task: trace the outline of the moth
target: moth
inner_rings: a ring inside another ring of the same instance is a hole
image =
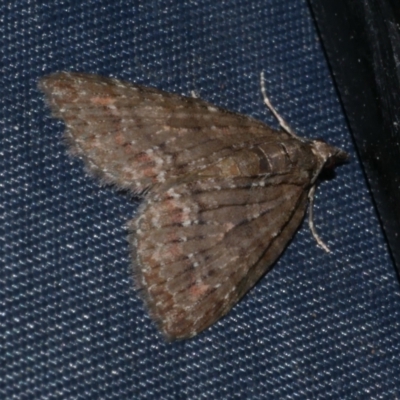
[[[136,282],[141,291],[150,314],[166,338],[170,340],[190,338],[212,325],[229,311],[270,268],[289,242],[304,217],[309,200],[313,195],[320,172],[346,161],[347,153],[320,140],[309,140],[298,137],[277,113],[268,100],[262,78],[262,90],[265,102],[278,119],[283,129],[278,131],[252,118],[222,109],[197,98],[191,98],[100,76],[81,73],[61,72],[42,78],[38,86],[44,93],[55,117],[63,120],[67,127],[65,137],[71,153],[82,158],[88,171],[103,182],[143,197],[137,216],[128,223],[129,237]],[[310,227],[318,242],[324,247],[311,222]]]

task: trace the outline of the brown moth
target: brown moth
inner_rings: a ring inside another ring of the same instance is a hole
[[[262,87],[264,99],[285,130],[277,131],[254,119],[219,108],[204,101],[95,75],[61,72],[43,78],[38,85],[46,96],[54,116],[63,119],[67,127],[65,136],[72,153],[82,158],[88,170],[104,182],[129,191],[144,198],[136,218],[129,222],[129,235],[137,284],[143,292],[150,314],[168,340],[191,338],[214,323],[227,313],[273,264],[294,234],[304,216],[309,198],[314,192],[317,178],[324,168],[332,167],[346,160],[347,153],[320,140],[306,140],[295,135],[271,106]],[[310,223],[318,243],[322,244]]]

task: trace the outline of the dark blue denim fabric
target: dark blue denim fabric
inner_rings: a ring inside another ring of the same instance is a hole
[[[127,1],[97,0],[45,0],[41,1],[15,0],[0,3],[1,128],[0,163],[0,263],[0,399],[394,399],[400,397],[400,304],[399,287],[367,186],[358,162],[309,9],[304,0],[198,0]],[[268,92],[275,106],[301,136],[320,137],[352,153],[351,163],[337,169],[336,177],[321,184],[316,194],[315,226],[332,251],[329,255],[318,247],[305,222],[277,264],[226,318],[192,340],[166,344],[152,324],[134,287],[124,223],[134,216],[140,201],[103,186],[85,174],[81,161],[69,157],[62,141],[63,123],[53,120],[36,86],[40,76],[62,70],[98,73],[188,95],[193,91],[212,103],[259,118],[277,128],[277,123],[261,101],[259,73],[265,71]]]

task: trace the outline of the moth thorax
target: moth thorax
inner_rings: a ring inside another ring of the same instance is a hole
[[[297,140],[289,139],[290,140],[278,141],[272,143],[270,142],[253,147],[252,151],[257,155],[259,168],[259,174],[274,173],[284,173],[290,171],[301,163],[304,163],[304,152],[309,149]]]

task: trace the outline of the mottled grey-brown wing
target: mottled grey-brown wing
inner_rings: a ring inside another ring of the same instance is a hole
[[[133,248],[137,283],[143,291],[150,313],[166,337],[172,340],[192,337],[215,322],[229,311],[269,268],[286,246],[304,215],[307,203],[307,181],[302,183],[288,175],[272,177],[268,179],[235,177],[231,179],[221,178],[205,178],[196,182],[184,183],[171,187],[163,193],[158,191],[147,198],[137,219],[130,223],[131,234],[130,239]]]
[[[97,175],[105,182],[140,193],[154,184],[179,177],[205,168],[225,156],[235,148],[242,148],[251,143],[255,143],[261,138],[264,143],[270,138],[273,142],[281,132],[274,131],[259,121],[215,107],[199,99],[185,97],[116,80],[88,74],[60,72],[44,78],[39,83],[40,89],[44,92],[55,116],[64,120],[67,126],[66,136],[72,152],[82,157],[89,171]]]

